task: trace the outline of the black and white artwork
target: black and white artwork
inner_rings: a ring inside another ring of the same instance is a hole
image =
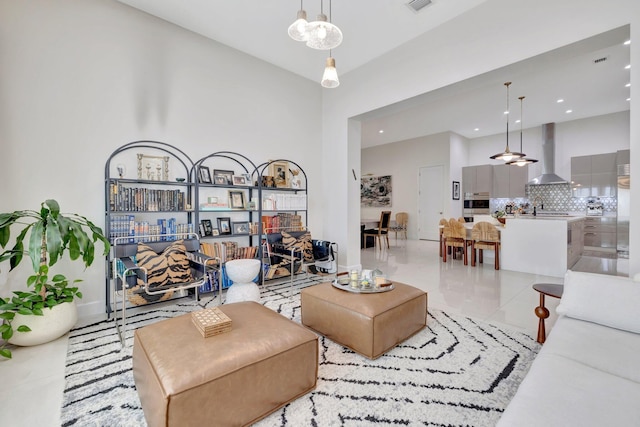
[[[387,176],[365,177],[361,178],[361,207],[391,207],[392,183],[391,175],[385,175]]]

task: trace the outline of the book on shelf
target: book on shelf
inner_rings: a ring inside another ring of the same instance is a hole
[[[136,221],[134,215],[110,215],[109,238],[112,243],[117,238],[128,238],[128,243],[163,241],[177,240],[184,238],[188,238],[188,234],[194,232],[193,224],[177,223],[176,218],[161,218],[157,219],[157,224],[152,224],[147,221]]]
[[[178,211],[185,210],[186,203],[185,191],[177,189],[168,190],[162,189],[155,189],[143,187],[129,187],[118,183],[110,182],[109,201],[109,209],[112,211]]]

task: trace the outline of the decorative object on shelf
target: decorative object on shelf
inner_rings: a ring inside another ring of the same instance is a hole
[[[126,168],[124,164],[118,164],[116,167],[116,168],[119,178],[123,179],[126,172]]]
[[[219,236],[220,234],[220,230],[217,228],[213,229],[212,230],[212,236]]]
[[[212,233],[213,229],[211,220],[207,219],[204,219],[200,221],[202,226],[201,231],[201,235],[204,236],[210,236],[214,235]]]
[[[369,177],[361,177],[361,207],[391,207],[392,182],[390,174],[385,176]]]
[[[229,193],[229,207],[232,209],[245,209],[245,195],[244,191],[229,190],[228,195]]]
[[[274,177],[272,176],[262,176],[262,181],[261,179],[262,187],[269,188],[274,188],[276,187]]]
[[[289,169],[289,165],[287,161],[275,161],[270,164],[269,170],[270,175],[274,178],[275,187],[282,188],[287,188],[291,185],[289,184],[290,180],[288,175]]]
[[[217,217],[217,222],[220,236],[221,235],[226,235],[231,234],[231,225],[230,218],[228,217],[219,217],[218,219]]]
[[[528,158],[523,153],[523,156],[517,159],[506,162],[506,164],[519,166],[521,167],[527,164],[530,164],[538,162],[536,159]],[[520,101],[520,143],[520,151],[523,152],[523,101],[526,96],[521,96],[518,98]]]
[[[157,181],[168,181],[169,177],[169,168],[168,164],[169,160],[169,156],[152,156],[139,153],[137,154],[138,162],[138,179],[141,179]]]
[[[199,166],[198,169],[198,182],[203,183],[212,183],[210,172],[209,168],[205,166]]]
[[[249,226],[249,222],[248,221],[245,221],[241,222],[233,222],[232,226],[233,234],[236,235],[246,235],[250,234]]]
[[[291,174],[291,188],[293,188],[297,189],[301,188],[301,180],[299,175],[301,170],[297,169],[290,170],[289,171]]]
[[[31,328],[23,323],[33,316],[49,316],[54,307],[67,303],[72,305],[70,315],[65,315],[62,322],[49,321],[40,323],[44,329],[33,333],[39,337],[37,341],[24,343],[24,345],[35,345],[45,343],[62,336],[73,327],[77,319],[77,311],[73,302],[76,297],[81,298],[82,294],[74,284],[81,280],[76,280],[72,282],[63,275],[57,274],[49,278],[50,268],[62,259],[67,250],[71,261],[81,259],[86,268],[94,262],[95,244],[99,239],[104,245],[104,256],[109,254],[110,244],[100,228],[83,216],[76,214],[62,214],[57,201],[50,199],[41,203],[39,210],[23,210],[0,214],[0,246],[4,249],[0,255],[0,262],[9,261],[10,271],[18,266],[26,254],[30,259],[34,274],[27,279],[27,290],[15,291],[11,298],[0,298],[0,318],[4,321],[0,328],[3,342],[0,346],[0,357],[11,358],[11,351],[5,348],[7,342],[21,345],[21,334],[30,341]],[[11,227],[23,226],[11,249],[4,250],[10,239]],[[24,239],[30,234],[27,249],[24,245]]]
[[[506,88],[506,107],[505,114],[507,118],[506,121],[506,147],[504,152],[499,153],[489,157],[491,159],[502,160],[506,162],[522,157],[525,157],[525,154],[517,152],[511,152],[509,146],[509,87],[513,82],[505,82],[504,84]]]
[[[460,182],[456,181],[453,181],[452,186],[452,199],[455,200],[460,200]]]
[[[175,179],[177,180],[175,181],[180,182],[185,182],[185,178],[181,177]]]
[[[250,180],[249,182],[247,181],[245,176],[243,175],[233,175],[232,179],[233,181],[233,185],[245,186],[250,184]]]
[[[228,170],[223,170],[214,169],[213,174],[216,178],[216,184],[220,184],[225,185],[233,185],[233,179],[234,171]],[[218,182],[219,176],[224,176],[226,183],[222,184],[222,181]]]

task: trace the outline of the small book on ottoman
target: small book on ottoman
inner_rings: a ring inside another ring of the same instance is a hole
[[[192,312],[191,317],[193,323],[205,338],[230,331],[232,327],[232,320],[217,307],[216,307],[206,309]]]

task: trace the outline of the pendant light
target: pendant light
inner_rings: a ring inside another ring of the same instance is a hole
[[[507,162],[506,164],[511,165],[519,166],[521,167],[525,165],[538,162],[538,160],[534,159],[526,158],[524,154],[523,157]],[[518,99],[520,100],[520,108],[521,112],[520,117],[520,151],[523,152],[523,130],[522,132],[523,126],[523,104],[524,96],[520,96]]]
[[[335,65],[335,59],[331,55],[331,50],[330,55],[327,59],[325,68],[321,82],[321,85],[326,88],[334,88],[340,85],[337,72]]]
[[[321,0],[321,13],[317,16],[317,20],[309,23],[306,28],[308,36],[306,44],[309,47],[321,50],[329,50],[339,46],[342,41],[343,37],[341,30],[329,21],[327,21],[327,17],[323,12],[323,0]],[[329,16],[331,19],[331,0],[329,1]]]
[[[307,41],[308,37],[307,26],[308,25],[306,12],[303,7],[303,2],[301,0],[301,4],[300,9],[297,13],[297,19],[289,26],[288,31],[289,36],[294,40],[299,41]]]
[[[504,160],[505,162],[509,162],[514,159],[526,156],[522,153],[516,152],[511,152],[509,148],[509,87],[511,84],[511,82],[505,82],[507,98],[506,99],[506,104],[507,108],[505,112],[507,116],[506,125],[506,147],[504,152],[496,154],[490,157],[490,159]]]

